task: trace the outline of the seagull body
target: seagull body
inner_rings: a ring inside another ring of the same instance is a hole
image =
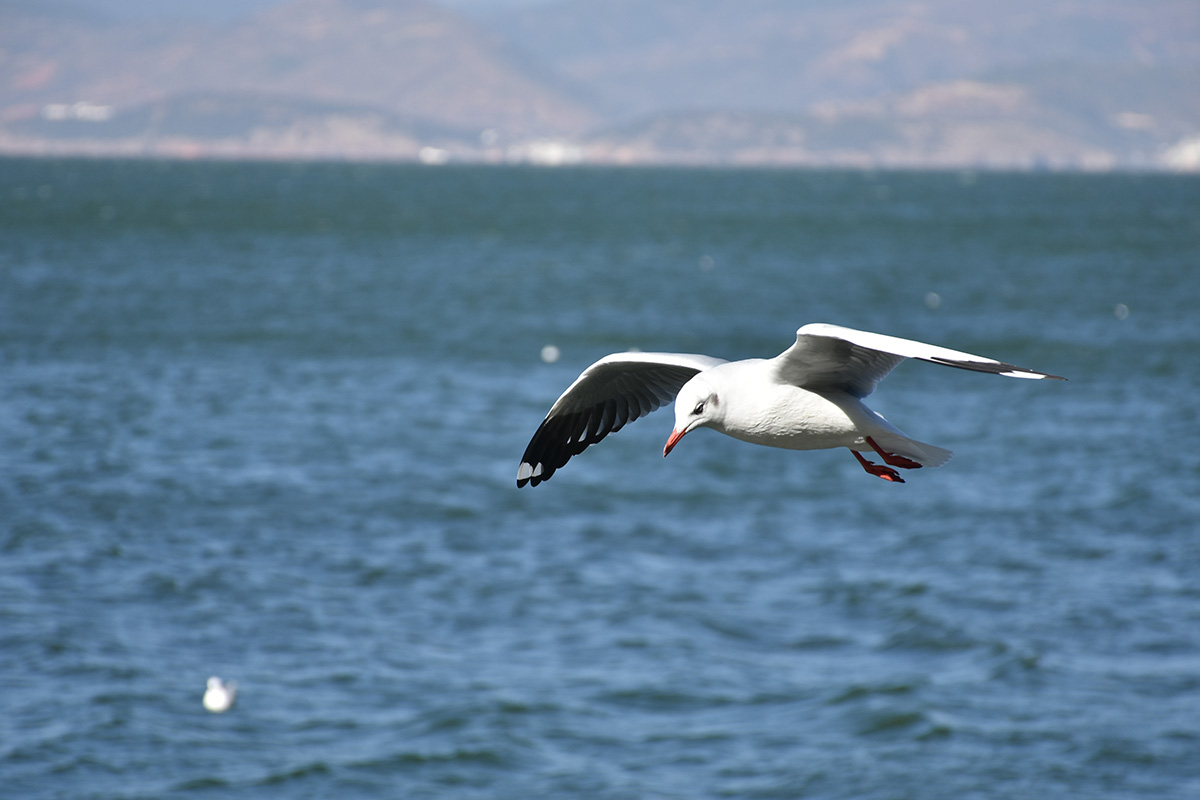
[[[704,426],[746,442],[787,449],[804,450],[847,447],[868,473],[892,482],[904,482],[894,467],[909,469],[940,466],[950,459],[951,451],[913,439],[861,402],[893,368],[908,357],[968,370],[1029,379],[1063,378],[991,359],[920,342],[815,322],[798,329],[795,343],[776,358],[727,361],[705,355],[633,352],[608,355],[588,367],[556,401],[531,440],[517,472],[517,487],[545,482],[573,456],[624,426],[675,399],[675,426],[663,449],[665,457],[688,432]],[[885,463],[872,463],[863,454],[877,454]]]
[[[225,683],[218,677],[209,677],[207,687],[202,700],[205,709],[214,713],[222,713],[232,707],[236,698],[237,688],[236,682],[232,681]]]

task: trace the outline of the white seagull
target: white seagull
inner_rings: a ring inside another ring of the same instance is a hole
[[[202,700],[205,709],[214,713],[222,713],[232,707],[236,698],[237,690],[237,684],[233,681],[225,683],[218,677],[214,676],[207,679],[207,687]]]
[[[912,439],[861,402],[894,367],[908,357],[953,367],[1020,378],[1065,380],[1057,376],[925,343],[823,323],[801,326],[794,344],[775,358],[729,361],[698,354],[631,352],[607,355],[587,368],[559,397],[535,433],[524,454],[517,475],[517,487],[544,482],[575,455],[631,422],[675,400],[675,426],[663,449],[664,458],[691,431],[705,426],[743,441],[786,449],[805,450],[848,447],[867,473],[892,482],[904,483],[897,470],[940,466],[950,460],[951,451]],[[876,464],[861,455],[874,451],[884,463]]]

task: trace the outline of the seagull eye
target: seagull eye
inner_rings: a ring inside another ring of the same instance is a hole
[[[703,413],[705,409],[705,402],[701,400],[695,407],[692,412],[695,417]]]

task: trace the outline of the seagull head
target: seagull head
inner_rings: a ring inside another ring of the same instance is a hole
[[[719,418],[720,400],[718,395],[709,384],[697,376],[684,385],[680,390],[674,403],[675,421],[674,428],[664,447],[663,456],[667,456],[683,436],[695,428],[710,425]]]

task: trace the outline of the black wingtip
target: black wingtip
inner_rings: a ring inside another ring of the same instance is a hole
[[[944,365],[968,370],[1019,378],[1068,380],[1064,377],[1042,372],[1004,362],[982,361],[972,361],[952,359],[936,356],[932,356],[925,360]]]
[[[546,469],[544,462],[538,462],[535,466],[528,461],[522,461],[518,469],[516,482],[518,488],[522,488],[527,485],[531,485],[535,487],[540,483],[549,478],[554,471],[553,469]]]

